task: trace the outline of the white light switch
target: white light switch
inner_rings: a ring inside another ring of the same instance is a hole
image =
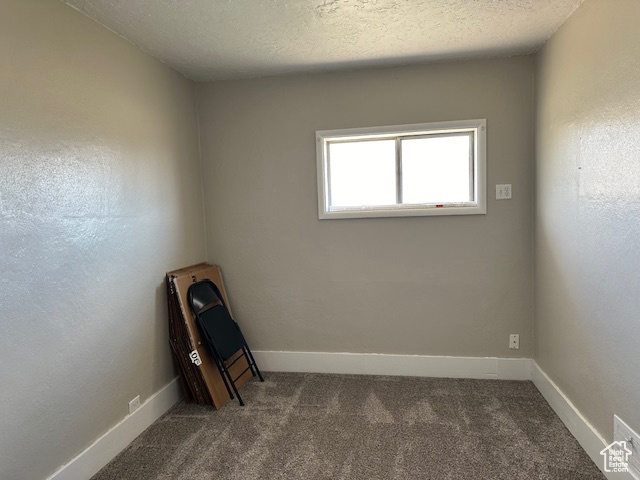
[[[498,200],[511,199],[512,197],[512,185],[510,184],[496,184],[496,199]]]

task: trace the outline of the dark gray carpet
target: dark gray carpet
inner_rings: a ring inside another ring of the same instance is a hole
[[[124,451],[95,476],[93,480],[228,479],[351,479],[355,480],[420,479],[601,479],[605,478],[564,426],[531,382],[339,375],[266,373],[265,384],[253,379],[241,392],[247,405],[243,408],[233,401],[221,410],[180,403],[150,427]]]

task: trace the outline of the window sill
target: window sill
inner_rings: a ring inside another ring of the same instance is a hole
[[[472,205],[443,205],[442,207],[436,206],[397,207],[391,206],[388,208],[383,207],[352,209],[337,209],[329,211],[319,210],[319,220],[336,219],[365,218],[373,218],[378,217],[382,218],[395,217],[426,216],[476,215],[481,215],[486,214],[486,206],[474,204]]]

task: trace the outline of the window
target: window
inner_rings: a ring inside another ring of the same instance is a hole
[[[317,150],[319,219],[375,217],[486,214],[485,187],[485,152],[486,120],[472,120],[370,128],[321,131],[316,132]]]

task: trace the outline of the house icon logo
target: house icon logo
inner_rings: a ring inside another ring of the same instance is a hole
[[[604,458],[604,472],[628,472],[629,456],[633,453],[627,446],[627,441],[615,441],[603,449],[600,453]]]

